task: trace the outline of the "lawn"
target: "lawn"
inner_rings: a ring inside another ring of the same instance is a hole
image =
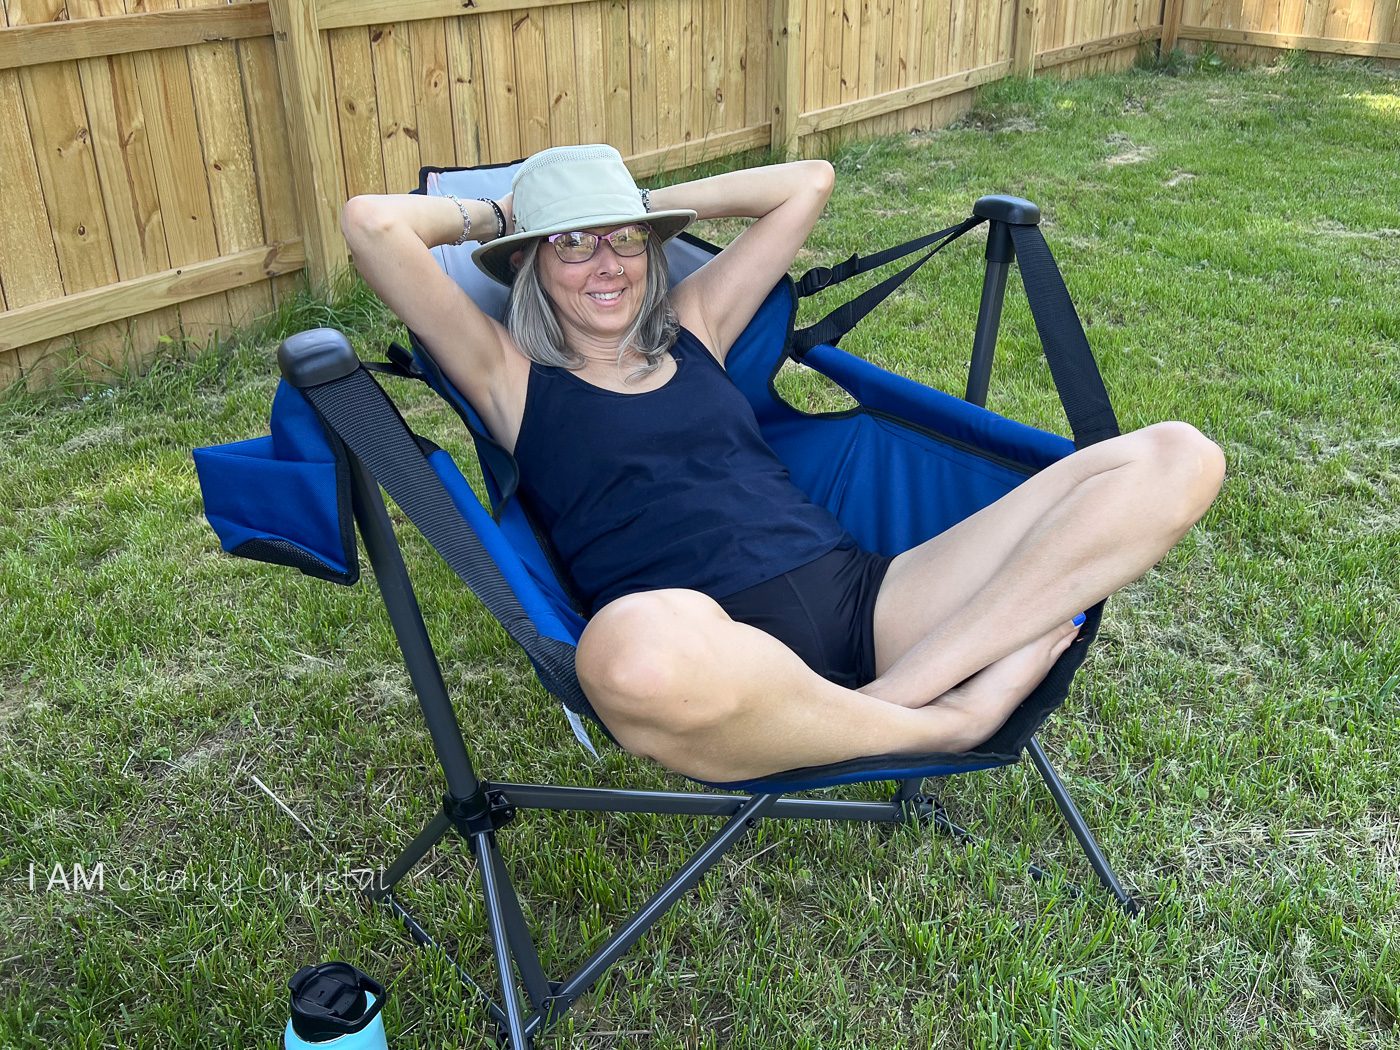
[[[1225,449],[1230,473],[1215,508],[1154,571],[1110,600],[1102,631],[1066,705],[1040,735],[1113,865],[1149,910],[1128,920],[1098,887],[1029,763],[936,785],[952,815],[980,835],[972,848],[915,828],[761,825],[543,1041],[542,1047],[1400,1047],[1400,148],[1400,80],[1366,68],[1284,62],[1272,68],[1144,70],[1068,83],[1048,79],[994,84],[956,127],[846,146],[836,157],[838,191],[799,265],[833,261],[955,222],[986,191],[1035,199],[1125,430],[1170,417],[1191,421]],[[304,963],[344,957],[391,985],[386,1021],[394,1050],[485,1045],[488,1023],[441,955],[416,950],[389,915],[367,909],[353,890],[358,874],[388,860],[434,813],[441,780],[373,583],[346,589],[223,555],[205,521],[188,449],[264,432],[279,335],[316,323],[344,324],[367,357],[396,332],[362,287],[344,287],[330,308],[304,297],[240,347],[163,357],[148,373],[105,388],[8,395],[0,415],[0,1047],[268,1047],[285,1023],[286,980]],[[414,532],[403,530],[407,558],[479,769],[493,779],[682,789],[686,782],[613,749],[595,762],[579,749],[524,659]],[[528,815],[501,835],[552,977],[569,972],[713,830],[710,820]],[[847,341],[847,348],[942,388],[961,393],[983,267],[979,233],[944,253]],[[491,973],[470,853],[451,843],[412,877],[407,895],[483,980]],[[989,402],[996,411],[1065,434],[1066,426],[1014,277]],[[471,460],[460,425],[420,391],[402,391],[413,426]],[[841,396],[794,369],[783,390],[801,405],[839,405]],[[78,863],[103,886],[50,885]],[[1023,877],[1027,859],[1057,874],[1044,884]],[[848,797],[883,798],[890,785],[864,785]]]

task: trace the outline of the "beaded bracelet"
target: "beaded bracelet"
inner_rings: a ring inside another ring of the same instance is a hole
[[[460,211],[463,221],[463,229],[461,235],[452,244],[452,246],[459,246],[464,244],[469,240],[472,227],[472,222],[463,201],[452,195],[444,195],[450,200],[454,202]]]
[[[497,226],[496,238],[505,237],[506,229],[506,223],[503,211],[499,205],[494,199],[484,197],[477,200],[489,205],[492,209],[495,215]]]
[[[651,211],[650,192],[649,188],[639,188],[639,192],[644,210],[649,213]]]

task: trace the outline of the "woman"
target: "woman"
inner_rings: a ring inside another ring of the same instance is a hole
[[[834,186],[832,166],[818,159],[746,170],[641,193],[610,146],[549,149],[524,162],[506,199],[470,201],[412,195],[355,197],[343,209],[342,228],[365,280],[416,333],[521,467],[521,489],[594,611],[577,649],[577,674],[597,713],[623,746],[701,780],[728,781],[875,754],[970,750],[993,734],[1076,637],[1075,615],[1144,573],[1204,514],[1223,483],[1224,461],[1218,448],[1186,423],[1162,423],[1077,451],[943,534],[892,559],[859,551],[832,516],[804,499],[760,438],[747,403],[722,373],[726,354],[811,232]],[[667,295],[662,241],[694,218],[741,217],[754,220],[732,243]],[[482,241],[473,258],[488,274],[512,287],[506,326],[483,314],[436,263],[431,246]]]

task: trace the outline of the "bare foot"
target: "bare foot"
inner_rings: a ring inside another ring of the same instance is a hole
[[[1067,622],[1018,650],[991,664],[932,701],[929,705],[962,712],[966,717],[967,742],[962,751],[977,746],[995,733],[1026,696],[1042,681],[1052,665],[1077,637],[1078,629],[1074,624]]]

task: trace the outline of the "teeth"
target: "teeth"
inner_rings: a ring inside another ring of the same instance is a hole
[[[615,292],[603,293],[590,293],[590,295],[596,299],[603,301],[611,301],[617,299],[621,294],[620,290]]]

